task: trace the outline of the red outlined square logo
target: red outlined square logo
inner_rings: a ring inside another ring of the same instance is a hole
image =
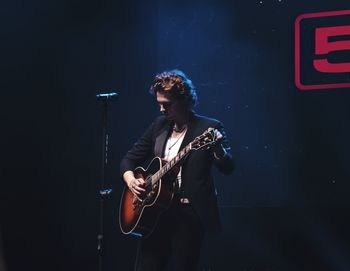
[[[350,88],[350,10],[344,10],[340,11],[336,11],[313,13],[303,14],[297,17],[295,21],[295,83],[298,88],[303,91],[321,89]]]

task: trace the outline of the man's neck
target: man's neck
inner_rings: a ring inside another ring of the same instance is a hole
[[[180,130],[186,125],[188,124],[190,116],[190,115],[189,111],[188,113],[184,114],[178,118],[179,119],[174,120],[174,124],[177,129]]]

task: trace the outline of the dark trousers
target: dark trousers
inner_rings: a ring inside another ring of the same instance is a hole
[[[200,250],[204,234],[204,231],[198,216],[194,211],[191,204],[183,204],[175,201],[170,208],[166,212],[162,214],[154,231],[149,237],[140,240],[138,249],[138,253],[136,265],[138,271],[165,271],[170,262],[172,268],[168,270],[187,271],[197,271],[200,254]]]

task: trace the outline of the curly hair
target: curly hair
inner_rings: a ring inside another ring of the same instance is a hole
[[[170,97],[181,100],[186,100],[189,104],[190,108],[196,105],[198,101],[196,90],[191,80],[180,70],[174,69],[175,70],[165,71],[156,75],[152,85],[151,84],[150,93],[154,95],[158,92]]]

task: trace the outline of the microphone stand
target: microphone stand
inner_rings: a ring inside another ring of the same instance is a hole
[[[101,271],[103,270],[102,259],[103,248],[102,243],[103,245],[104,221],[104,200],[112,193],[112,189],[104,187],[105,183],[105,173],[108,161],[108,144],[109,136],[107,128],[107,111],[108,101],[117,98],[118,94],[114,92],[110,93],[100,94],[96,95],[97,99],[102,102],[102,161],[101,178],[99,194],[100,201],[99,220],[99,232],[97,236],[97,241],[98,263],[98,270]]]

